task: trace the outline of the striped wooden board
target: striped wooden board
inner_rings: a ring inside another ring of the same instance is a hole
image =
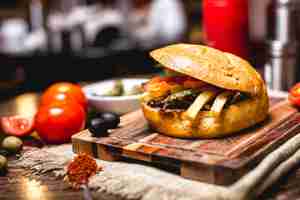
[[[288,139],[296,134],[300,131],[300,113],[294,108],[289,105],[287,101],[279,101],[272,98],[269,119],[262,123],[252,128],[245,130],[234,136],[218,139],[184,139],[174,138],[162,135],[148,128],[147,123],[140,110],[126,115],[121,118],[121,123],[119,128],[111,130],[108,137],[98,138],[92,137],[88,130],[83,131],[77,134],[72,137],[73,151],[76,153],[87,153],[97,158],[105,160],[112,161],[129,158],[135,160],[153,163],[172,169],[177,169],[181,176],[191,179],[221,185],[227,185],[233,183],[252,168],[266,155]]]

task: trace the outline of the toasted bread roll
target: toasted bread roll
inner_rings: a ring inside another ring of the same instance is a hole
[[[232,54],[228,53],[212,48],[206,46],[189,44],[175,44],[152,51],[150,54],[154,59],[165,67],[172,70],[195,78],[219,87],[232,90],[236,90],[250,93],[254,95],[259,94],[264,83],[256,70],[246,61]]]

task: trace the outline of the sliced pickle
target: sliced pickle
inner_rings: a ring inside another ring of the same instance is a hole
[[[222,110],[229,98],[233,93],[230,91],[227,91],[223,92],[216,97],[212,105],[211,110],[213,112],[218,116],[221,114]]]
[[[178,100],[182,100],[187,97],[192,96],[196,97],[197,96],[196,91],[192,90],[193,89],[189,89],[187,90],[183,90],[172,94],[165,99],[166,103],[167,102]]]
[[[215,93],[211,91],[205,91],[201,93],[200,93],[196,99],[193,103],[187,110],[185,113],[185,116],[191,120],[195,120],[197,116],[200,111],[204,106],[204,105],[215,97]]]

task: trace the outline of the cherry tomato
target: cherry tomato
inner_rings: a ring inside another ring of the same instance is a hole
[[[40,107],[35,117],[36,129],[39,135],[45,142],[58,144],[68,142],[70,141],[72,135],[78,132],[84,128],[85,122],[85,112],[81,105],[73,101],[65,101],[61,102],[57,101],[50,104],[46,105]]]
[[[41,98],[41,105],[45,105],[50,104],[54,101],[62,101],[66,99],[71,99],[78,102],[81,106],[82,105],[85,110],[87,109],[87,101],[85,96],[84,93],[79,85],[71,83],[66,82],[62,82],[60,83],[56,83],[50,86],[44,93]],[[64,94],[65,95],[60,95],[60,94]]]
[[[33,132],[34,124],[34,119],[29,117],[17,116],[11,116],[7,117],[2,117],[1,120],[1,127],[3,132],[9,135],[21,137],[21,136],[25,136],[31,134],[32,130]]]
[[[293,105],[300,106],[300,83],[298,83],[295,85],[290,89],[288,98],[289,100]]]

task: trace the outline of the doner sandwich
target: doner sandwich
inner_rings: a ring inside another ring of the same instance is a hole
[[[142,108],[145,117],[152,128],[160,133],[175,137],[188,138],[213,138],[232,134],[241,130],[252,126],[264,120],[268,114],[268,96],[264,82],[258,72],[246,61],[232,54],[201,45],[183,44],[175,44],[155,50],[150,53],[151,57],[166,69],[168,75],[154,77],[143,86],[144,90],[144,94],[142,100]]]

